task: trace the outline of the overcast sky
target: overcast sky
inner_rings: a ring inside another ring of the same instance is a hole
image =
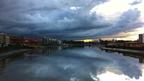
[[[62,39],[90,39],[90,38],[94,39],[100,37],[114,37],[125,38],[130,36],[134,36],[139,33],[144,33],[144,30],[140,29],[144,27],[144,0],[0,0],[0,32],[4,32],[16,34],[21,35],[42,36],[45,35]],[[139,29],[141,31],[140,32],[135,30]],[[132,33],[132,32],[136,32],[137,33]]]

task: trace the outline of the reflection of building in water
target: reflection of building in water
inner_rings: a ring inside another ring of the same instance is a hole
[[[143,54],[135,53],[131,53],[119,51],[112,50],[106,49],[101,49],[104,50],[107,52],[111,52],[109,53],[113,52],[117,52],[124,55],[124,56],[128,56],[133,57],[139,59],[140,64],[141,63],[144,63],[144,55]]]
[[[133,57],[139,59],[140,64],[141,63],[144,63],[144,56],[143,56],[136,54],[125,53],[122,55],[127,56]]]
[[[144,57],[139,57],[139,61],[140,63],[144,63]]]
[[[52,55],[56,52],[61,50],[63,48],[60,46],[55,46],[53,47],[49,47],[45,48],[37,49],[30,50],[30,51],[24,54],[25,58],[27,59],[27,58],[31,60],[36,57],[41,56],[48,56]]]
[[[8,63],[8,59],[3,59],[1,60],[0,61],[0,73],[2,73],[6,67]]]
[[[62,50],[62,47],[61,46],[57,46],[55,47],[50,47],[43,49],[42,50],[42,54],[49,55],[53,54],[55,52]]]

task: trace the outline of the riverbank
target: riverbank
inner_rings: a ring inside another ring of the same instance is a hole
[[[16,50],[24,49],[28,48],[27,47],[15,45],[16,46],[12,46],[0,47],[0,54],[3,53]]]
[[[20,49],[16,50],[10,51],[3,53],[0,54],[0,59],[7,58],[7,57],[19,54],[23,54],[25,52],[29,51],[31,49]]]

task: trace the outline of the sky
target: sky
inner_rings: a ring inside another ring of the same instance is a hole
[[[139,33],[144,33],[144,0],[0,0],[0,32],[4,32],[18,35],[33,36],[47,36],[56,38],[61,39],[87,39],[106,38],[112,38],[123,39],[136,40],[138,36]]]

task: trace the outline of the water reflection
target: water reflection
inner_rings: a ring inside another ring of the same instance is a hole
[[[144,56],[136,54],[134,54],[122,53],[124,56],[128,56],[133,57],[139,59],[140,64],[141,63],[144,63]]]
[[[0,60],[0,76],[4,71],[4,70],[6,67],[8,63],[8,59],[4,59]]]
[[[0,64],[4,66],[0,67],[0,68],[5,69],[4,72],[1,73],[0,78],[1,81],[110,81],[111,79],[117,81],[142,81],[144,78],[143,74],[144,68],[143,64],[140,64],[138,59],[126,56],[123,56],[122,54],[103,51],[97,48],[77,48],[61,50],[61,48],[47,48],[43,49],[36,49],[23,54],[23,58],[18,59],[10,62],[3,60]]]
[[[133,57],[139,59],[140,64],[141,63],[144,63],[144,54],[142,55],[143,54],[130,53],[121,52],[118,54],[121,54],[125,56]],[[107,50],[103,50],[110,53],[112,53],[114,52]]]

